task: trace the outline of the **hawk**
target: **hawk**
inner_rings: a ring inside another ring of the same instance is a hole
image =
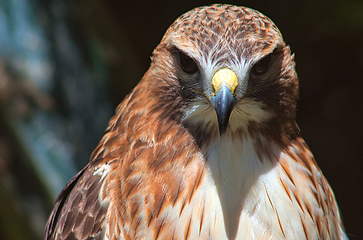
[[[194,9],[179,17],[170,27],[153,53],[151,65],[140,82],[118,107],[88,165],[71,180],[60,194],[46,226],[45,239],[219,239],[346,239],[335,198],[331,188],[317,165],[311,152],[300,135],[295,119],[298,94],[298,82],[293,55],[285,43],[279,30],[271,20],[257,11],[244,7],[218,4]]]

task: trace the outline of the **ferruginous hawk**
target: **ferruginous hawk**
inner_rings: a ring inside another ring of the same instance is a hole
[[[298,79],[295,70],[294,58],[275,24],[267,17],[252,9],[228,5],[214,5],[207,7],[199,7],[184,14],[172,24],[153,53],[151,65],[141,81],[118,107],[102,139],[92,155],[89,164],[72,179],[58,197],[46,228],[46,239],[218,239],[346,239],[334,195],[327,181],[317,165],[311,152],[299,133],[295,118],[298,95]]]

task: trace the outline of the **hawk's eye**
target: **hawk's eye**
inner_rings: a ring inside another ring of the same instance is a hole
[[[269,54],[262,59],[256,63],[255,64],[252,69],[252,73],[255,75],[261,75],[267,72],[270,66],[271,58],[271,54]]]
[[[185,54],[181,52],[179,52],[179,57],[180,65],[183,71],[189,74],[192,74],[198,71],[198,67],[194,60],[192,58]]]

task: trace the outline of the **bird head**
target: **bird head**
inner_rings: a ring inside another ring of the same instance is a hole
[[[298,94],[298,83],[293,56],[283,40],[281,33],[271,20],[257,11],[246,8],[220,4],[207,7],[197,8],[181,16],[170,26],[159,45],[154,52],[150,69],[153,79],[157,79],[159,92],[157,97],[162,97],[166,101],[174,101],[179,102],[173,108],[165,111],[178,112],[180,122],[185,126],[196,136],[200,138],[207,135],[212,135],[222,137],[233,134],[252,134],[263,131],[275,136],[288,135],[295,131],[295,111]]]

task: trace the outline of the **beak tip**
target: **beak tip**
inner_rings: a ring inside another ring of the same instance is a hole
[[[225,135],[229,121],[230,115],[234,107],[234,98],[230,90],[225,86],[223,86],[213,100],[212,104],[214,105],[216,112],[218,122],[218,126],[220,135],[221,138]]]
[[[226,127],[223,126],[225,125],[219,125],[219,130],[220,138],[223,138],[225,135],[226,131]]]

